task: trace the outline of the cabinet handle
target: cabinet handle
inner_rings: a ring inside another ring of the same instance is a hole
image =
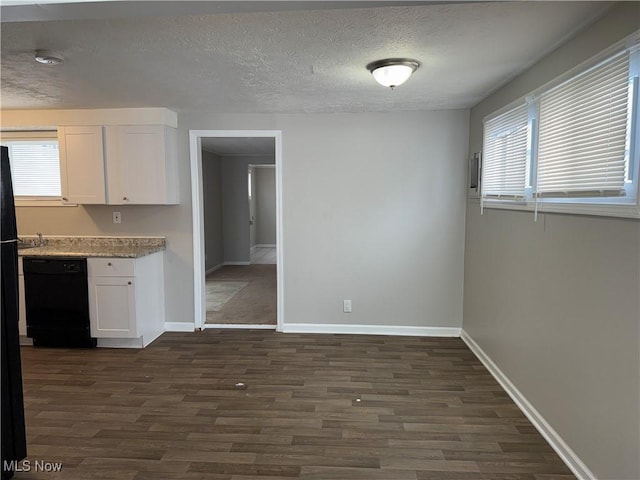
[[[107,263],[108,266],[112,266],[112,263],[110,262]]]
[[[128,281],[128,285],[132,285],[132,282],[130,281]]]
[[[68,198],[66,197],[62,197],[63,202],[64,201],[68,201]]]

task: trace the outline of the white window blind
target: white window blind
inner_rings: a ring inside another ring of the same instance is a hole
[[[537,196],[602,196],[623,195],[628,163],[627,139],[628,131],[629,75],[629,55],[625,53],[612,58],[576,77],[541,95],[539,117]]]
[[[528,124],[528,104],[523,104],[507,112],[485,121],[482,185],[481,192],[484,197],[500,197],[523,198],[525,189],[527,166]]]
[[[27,140],[19,141],[2,142],[8,147],[9,151],[14,197],[61,197],[61,191],[59,156],[57,140]]]

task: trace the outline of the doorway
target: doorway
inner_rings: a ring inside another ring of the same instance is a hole
[[[248,172],[250,248],[250,265],[277,265],[276,247],[277,243],[276,234],[276,205],[275,182],[275,164],[250,164]]]
[[[203,153],[203,146],[208,143],[221,144],[238,144],[254,139],[258,142],[270,139],[274,149],[273,162],[270,168],[273,173],[273,181],[275,188],[275,245],[274,249],[275,255],[275,274],[276,320],[275,325],[233,324],[233,328],[274,328],[278,331],[282,331],[283,317],[282,307],[283,303],[283,271],[282,220],[282,172],[281,131],[232,130],[191,130],[189,134],[190,138],[191,178],[192,190],[194,295],[194,323],[196,328],[219,328],[221,325],[207,323],[207,303],[206,280],[207,264],[209,260],[205,243],[205,205],[204,196],[206,192],[203,183]],[[242,253],[231,252],[239,242],[227,242],[228,250],[227,260],[222,263],[221,273],[222,281],[236,282],[235,288],[242,284],[243,280],[235,280],[239,273],[238,267],[251,265],[249,212],[244,220],[249,255],[245,258]],[[246,185],[248,169],[244,169],[244,198],[248,200]],[[269,265],[258,264],[254,267],[268,267]],[[235,168],[243,165],[228,163]],[[231,296],[236,295],[231,291]]]

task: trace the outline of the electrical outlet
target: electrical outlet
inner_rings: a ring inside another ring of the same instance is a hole
[[[115,212],[114,210],[113,215],[113,223],[116,224],[121,224],[121,212]]]
[[[343,312],[346,313],[351,313],[352,311],[352,302],[350,299],[347,299],[343,300]]]

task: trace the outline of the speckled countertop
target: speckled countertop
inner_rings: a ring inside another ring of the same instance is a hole
[[[19,247],[18,256],[49,256],[72,257],[106,257],[135,258],[166,250],[166,237],[76,237],[48,236],[44,235],[44,246],[26,247]],[[38,237],[30,236],[20,236],[21,240],[27,244],[38,241]]]

